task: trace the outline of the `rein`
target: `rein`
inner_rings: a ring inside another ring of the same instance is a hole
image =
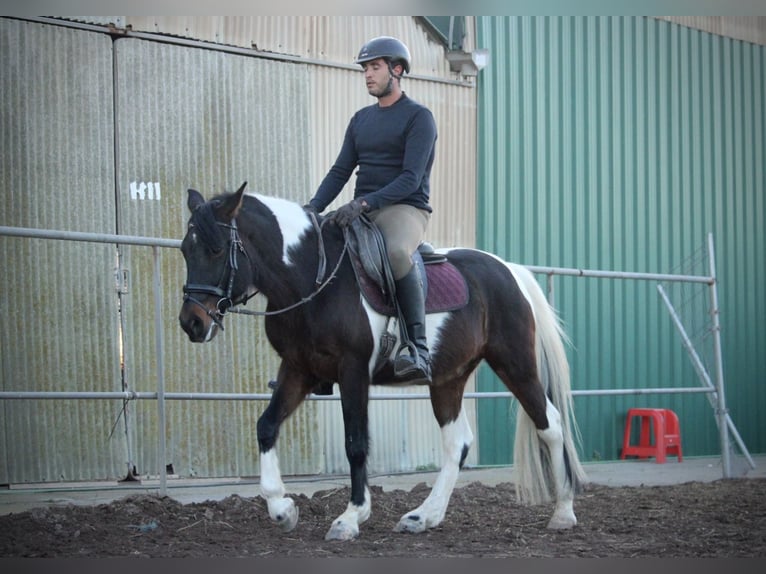
[[[236,220],[232,220],[230,224],[215,222],[220,226],[230,229],[229,252],[227,264],[218,286],[199,284],[188,284],[183,286],[184,299],[189,301],[203,308],[208,316],[223,330],[222,320],[227,312],[255,316],[271,316],[281,314],[292,310],[307,303],[316,297],[336,276],[344,257],[348,250],[348,239],[344,240],[343,249],[334,268],[327,279],[323,279],[326,272],[326,254],[322,232],[322,228],[326,220],[319,224],[314,213],[309,213],[313,225],[318,237],[319,260],[317,274],[315,281],[316,289],[307,296],[294,303],[283,308],[271,311],[254,311],[237,308],[237,305],[244,304],[258,293],[258,291],[235,303],[231,298],[235,274],[238,269],[237,251],[244,253],[252,267],[252,262],[239,236]],[[214,310],[209,309],[196,298],[191,293],[202,293],[220,297]],[[229,274],[227,288],[225,292],[221,286],[226,270]]]

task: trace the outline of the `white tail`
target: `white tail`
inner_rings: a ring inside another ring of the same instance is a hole
[[[508,266],[531,305],[536,320],[536,352],[539,377],[548,397],[560,414],[564,442],[563,446],[568,462],[568,478],[574,490],[587,479],[578,457],[576,443],[580,442],[579,430],[572,414],[573,409],[569,368],[565,347],[569,340],[561,325],[558,315],[548,302],[543,291],[532,273],[521,265],[508,262]],[[554,495],[547,448],[542,445],[535,425],[526,413],[518,408],[514,448],[514,470],[516,474],[516,492],[520,501],[531,504],[538,504],[550,501]]]

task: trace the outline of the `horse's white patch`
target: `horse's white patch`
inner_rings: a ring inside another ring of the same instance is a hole
[[[573,527],[577,522],[573,509],[573,500],[574,494],[572,486],[568,479],[564,461],[564,438],[560,412],[548,399],[546,413],[549,424],[548,429],[538,431],[538,435],[546,444],[550,453],[551,474],[554,481],[555,496],[556,502],[553,515],[546,527],[553,529],[565,529]]]
[[[454,422],[446,424],[441,430],[444,461],[442,470],[429,497],[435,502],[443,515],[455,484],[459,470],[460,461],[464,448],[470,446],[473,441],[473,435],[464,410],[462,408],[459,416]]]
[[[276,218],[283,238],[283,261],[288,265],[292,264],[289,254],[290,248],[300,244],[307,231],[312,227],[311,220],[301,206],[294,202],[281,198],[260,195],[255,193],[250,193],[270,209]]]
[[[460,462],[464,448],[469,448],[473,441],[473,435],[464,410],[462,409],[456,420],[442,427],[443,465],[432,489],[425,501],[417,508],[403,516],[395,529],[400,532],[420,532],[438,525],[443,521],[460,469]]]
[[[260,460],[261,471],[260,482],[261,490],[265,498],[280,498],[284,496],[285,492],[285,487],[281,477],[278,460],[275,447],[266,452],[261,453]]]
[[[262,496],[266,499],[270,517],[286,532],[294,529],[298,521],[299,514],[294,502],[291,498],[285,496],[285,487],[281,477],[276,450],[273,448],[268,451],[260,454],[261,474],[260,483]]]
[[[208,342],[212,339],[216,332],[218,328],[218,325],[213,321],[211,321],[211,322],[205,337],[204,342]]]
[[[371,514],[371,495],[368,487],[365,487],[364,496],[364,501],[361,507],[349,502],[346,509],[336,520],[341,522],[355,524],[358,526],[368,520]]]
[[[362,304],[367,317],[373,338],[373,348],[368,367],[368,371],[371,378],[375,367],[380,350],[381,336],[389,324],[389,331],[398,339],[395,348],[398,346],[399,334],[396,320],[388,320],[388,318],[374,311],[364,297],[360,295]]]
[[[380,351],[381,336],[387,329],[396,339],[393,349],[388,356],[391,360],[395,356],[400,344],[399,322],[397,318],[390,318],[375,311],[362,295],[361,301],[369,322],[374,344],[369,367],[371,377]],[[426,334],[429,352],[433,355],[438,348],[442,335],[442,327],[450,313],[445,312],[426,315]]]

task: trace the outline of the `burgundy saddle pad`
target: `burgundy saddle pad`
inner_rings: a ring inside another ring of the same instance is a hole
[[[453,311],[459,309],[466,305],[468,301],[468,288],[465,279],[456,267],[452,263],[446,262],[430,263],[425,265],[428,284],[428,292],[426,300],[426,314]],[[363,295],[373,309],[383,315],[394,316],[396,312],[394,307],[380,288],[364,271],[357,269],[358,282]]]

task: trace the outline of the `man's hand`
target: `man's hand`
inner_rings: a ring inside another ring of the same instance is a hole
[[[331,218],[339,227],[346,227],[349,225],[358,217],[363,213],[369,211],[369,206],[364,199],[357,198],[339,208],[332,214]]]

